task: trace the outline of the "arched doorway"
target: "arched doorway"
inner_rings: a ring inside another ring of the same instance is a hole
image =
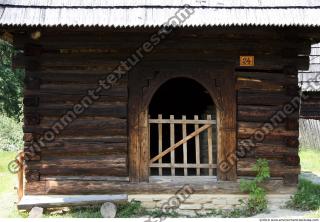
[[[129,97],[128,102],[128,151],[129,177],[131,182],[152,182],[155,178],[150,178],[150,164],[157,164],[150,157],[150,147],[149,126],[150,122],[149,111],[149,106],[158,90],[167,82],[174,79],[185,78],[193,80],[207,90],[216,107],[217,125],[217,161],[216,172],[218,180],[234,180],[237,178],[236,173],[236,167],[237,163],[235,157],[237,141],[236,138],[236,91],[234,71],[232,65],[217,67],[206,62],[186,63],[182,65],[168,62],[155,63],[151,62],[142,67],[134,69],[129,75],[128,84],[128,92]],[[210,122],[212,124],[215,120],[205,121],[198,125],[201,132],[207,130],[208,128],[206,123]],[[216,173],[212,170],[213,175]]]
[[[216,107],[209,93],[203,86],[193,79],[180,77],[168,80],[160,86],[154,94],[148,107],[149,119],[149,138],[150,160],[156,160],[150,163],[150,176],[216,176],[217,154],[217,141],[216,118]],[[171,150],[160,157],[161,156],[166,150]],[[205,129],[200,132],[201,128]],[[207,129],[202,128],[207,126]]]

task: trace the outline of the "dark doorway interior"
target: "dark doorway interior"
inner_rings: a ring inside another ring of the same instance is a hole
[[[164,83],[157,91],[153,97],[149,107],[149,115],[151,119],[157,119],[159,114],[162,114],[162,119],[169,119],[170,115],[174,115],[174,119],[181,119],[182,115],[186,115],[187,119],[194,119],[194,115],[198,115],[200,119],[206,119],[208,114],[212,115],[212,119],[216,119],[215,107],[210,95],[204,87],[194,80],[186,78],[175,78]],[[151,124],[150,129],[150,157],[152,158],[158,154],[158,126],[154,124]],[[163,124],[163,141],[162,139],[163,146],[163,150],[170,147],[170,128],[169,124]],[[188,163],[195,163],[195,138],[188,141]],[[175,151],[175,163],[183,163],[183,152],[180,146]],[[182,126],[178,124],[175,127],[175,142],[176,142],[182,139]],[[191,133],[195,130],[194,125],[187,125],[187,134]],[[168,154],[161,160],[165,163],[170,163],[170,154]],[[202,151],[201,160],[205,162],[207,157],[207,151]],[[214,161],[216,161],[216,139],[214,139],[213,149],[214,147]],[[151,168],[151,175],[158,175],[158,169]],[[195,175],[195,169],[190,168],[187,173],[190,175]],[[163,175],[170,175],[170,169],[163,169]],[[183,169],[176,169],[176,175],[182,175]],[[213,137],[216,138],[216,130],[213,128]],[[205,175],[205,170],[200,171]]]

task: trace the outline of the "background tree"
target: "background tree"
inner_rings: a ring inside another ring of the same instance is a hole
[[[12,70],[12,56],[16,53],[13,47],[8,43],[0,40],[0,113],[12,118],[16,119],[18,121],[20,120],[22,112],[22,93],[23,85],[24,71],[20,69]]]

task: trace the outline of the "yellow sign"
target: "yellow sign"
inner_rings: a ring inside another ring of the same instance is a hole
[[[251,67],[255,65],[254,58],[255,60],[254,56],[240,56],[240,66],[249,66]]]

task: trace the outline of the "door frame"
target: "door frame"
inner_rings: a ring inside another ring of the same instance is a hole
[[[234,65],[228,65],[221,66],[209,64],[206,62],[196,62],[180,65],[173,63],[162,63],[150,64],[143,63],[143,66],[137,67],[129,73],[129,79],[128,124],[129,146],[128,145],[129,176],[131,182],[148,182],[150,174],[149,169],[150,152],[149,148],[148,111],[150,101],[157,90],[166,82],[171,79],[181,77],[193,79],[204,87],[209,93],[217,108],[217,176],[218,180],[236,180],[236,150],[237,142],[236,133],[237,129],[236,124],[236,92],[234,70]]]

